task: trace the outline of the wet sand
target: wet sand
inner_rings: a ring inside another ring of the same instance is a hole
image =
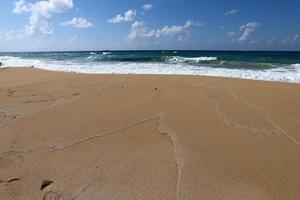
[[[300,200],[300,84],[294,84],[195,76],[121,75],[92,75],[45,71],[31,68],[9,68],[0,70],[0,200],[31,200],[35,199],[56,200],[142,199],[199,200],[254,200]]]

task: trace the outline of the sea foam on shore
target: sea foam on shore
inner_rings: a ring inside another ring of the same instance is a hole
[[[0,61],[4,67],[13,67],[34,66],[38,68],[56,71],[62,71],[84,73],[115,74],[163,74],[186,75],[193,75],[214,76],[261,80],[265,80],[300,83],[300,53],[294,52],[290,53],[286,52],[208,52],[194,51],[187,52],[183,51],[124,51],[110,52],[105,51],[101,52],[50,52],[28,53],[0,53]]]

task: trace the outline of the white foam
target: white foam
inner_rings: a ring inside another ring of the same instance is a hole
[[[172,56],[167,59],[167,61],[174,63],[182,63],[186,62],[195,63],[201,63],[201,61],[213,61],[219,59],[216,57],[189,57],[191,58],[176,56]]]
[[[236,69],[211,67],[203,65],[193,65],[189,63],[156,63],[147,62],[143,63],[125,62],[104,62],[82,61],[74,60],[76,61],[55,61],[47,60],[25,59],[9,56],[0,56],[0,60],[3,64],[3,67],[15,67],[34,66],[38,68],[55,71],[62,71],[83,73],[110,74],[147,74],[192,75],[213,76],[237,78],[260,80],[278,81],[300,83],[300,64],[296,64],[274,68],[258,70],[250,69]]]
[[[296,64],[289,65],[292,67],[300,67],[300,64],[296,63]]]
[[[39,66],[43,64],[44,63],[40,60],[34,59],[24,59],[16,57],[10,56],[0,56],[0,61],[4,67],[18,67],[35,66]]]

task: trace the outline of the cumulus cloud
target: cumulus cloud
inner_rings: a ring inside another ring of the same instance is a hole
[[[228,11],[223,15],[228,16],[233,15],[238,13],[239,11],[234,9],[229,11]]]
[[[16,2],[15,3],[15,7],[13,11],[15,13],[19,14],[23,12],[29,12],[29,7],[26,2],[25,0],[20,0]]]
[[[153,5],[151,4],[145,4],[141,7],[146,11],[151,10],[153,7]]]
[[[119,23],[133,21],[135,19],[136,15],[136,11],[134,11],[130,9],[129,11],[128,9],[128,11],[124,13],[124,15],[119,14],[116,16],[112,18],[107,20],[107,22],[112,23]]]
[[[166,26],[164,28],[156,30],[155,38],[156,37],[169,36],[173,36],[173,35],[181,33],[189,28],[193,26],[198,26],[202,25],[201,23],[194,21],[189,20],[183,25]]]
[[[186,32],[187,30],[193,26],[201,26],[202,24],[196,21],[193,21],[189,20],[183,25],[178,25],[170,26],[166,26],[160,29],[153,29],[149,31],[148,27],[146,26],[144,22],[140,21],[137,21],[133,23],[129,33],[128,38],[132,40],[139,38],[152,37],[158,38],[166,36],[170,36],[179,35]]]
[[[246,24],[241,26],[240,28],[240,32],[241,31],[243,32],[241,37],[237,40],[240,41],[245,41],[250,37],[251,33],[255,31],[257,28],[261,26],[261,24],[257,22],[250,22]]]
[[[295,42],[300,41],[300,36],[299,35],[295,35],[293,36],[288,38],[282,41],[282,43],[297,43]]]
[[[33,34],[44,35],[49,35],[53,33],[53,28],[51,22],[53,12],[54,13],[60,13],[66,10],[73,8],[73,0],[45,0],[37,1],[36,3],[32,4],[33,3],[28,3],[24,0],[19,0],[15,2],[15,7],[13,11],[13,12],[17,14],[28,13],[30,14],[29,20],[29,24],[25,26],[25,33],[29,35],[35,35]]]
[[[143,21],[136,21],[132,24],[129,35],[128,36],[129,39],[133,40],[139,37],[150,37],[154,36],[155,33],[154,30],[149,32],[147,27]]]
[[[63,26],[72,26],[76,28],[88,28],[93,26],[93,24],[87,20],[83,18],[79,17],[80,18],[74,17],[72,20],[63,22],[60,24]]]

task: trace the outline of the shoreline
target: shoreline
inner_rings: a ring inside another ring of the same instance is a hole
[[[181,75],[89,74],[50,71],[36,68],[12,68],[0,70],[0,194],[6,200],[23,199],[163,199],[169,200],[180,199],[229,199],[296,200],[300,199],[300,176],[299,172],[300,166],[300,84],[217,77]]]
[[[182,74],[155,74],[147,73],[143,74],[135,73],[94,73],[82,72],[70,71],[66,71],[60,70],[62,71],[46,69],[41,67],[29,66],[15,67],[9,66],[11,67],[0,67],[0,71],[2,69],[33,69],[51,72],[64,73],[72,73],[86,75],[92,75],[90,76],[97,75],[101,76],[110,75],[121,75],[119,76],[127,75],[131,75],[136,76],[134,75],[141,76],[164,76],[187,77],[200,77],[212,78],[229,79],[251,81],[266,82],[273,83],[299,85],[300,83],[296,82],[284,81],[273,80],[255,79],[248,78],[232,77],[222,76],[202,75]]]

